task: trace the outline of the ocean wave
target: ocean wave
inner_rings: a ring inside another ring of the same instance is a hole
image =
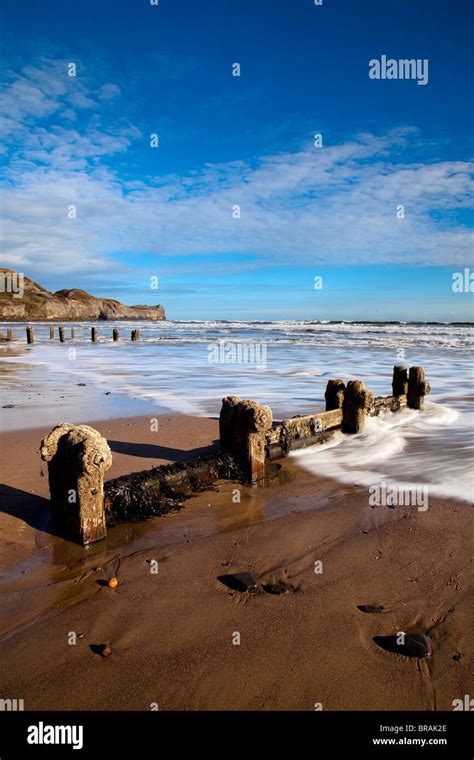
[[[465,498],[472,485],[472,419],[473,399],[471,351],[474,335],[472,327],[447,325],[364,325],[360,323],[297,322],[175,321],[163,323],[98,323],[99,342],[90,343],[90,323],[76,326],[76,341],[63,344],[49,340],[49,324],[35,325],[36,344],[28,348],[24,344],[24,326],[12,325],[19,340],[12,345],[0,344],[4,368],[3,405],[15,407],[0,411],[2,429],[13,429],[24,405],[41,403],[41,424],[53,424],[74,415],[78,398],[86,396],[79,384],[95,390],[99,399],[107,393],[139,405],[143,401],[144,414],[168,411],[205,416],[217,416],[223,396],[236,395],[271,405],[275,420],[323,410],[326,378],[361,379],[377,396],[390,394],[393,364],[423,365],[433,389],[423,414],[406,410],[399,414],[370,418],[361,436],[335,435],[330,445],[299,453],[303,465],[345,482],[367,483],[375,478],[407,483],[424,478],[438,494]],[[209,346],[221,341],[225,343],[264,343],[266,350],[259,363],[209,363]],[[129,331],[140,328],[141,341],[131,344]],[[122,340],[112,343],[112,329],[118,325]]]
[[[348,437],[338,431],[328,443],[290,453],[301,466],[311,472],[344,482],[369,488],[375,484],[383,482],[404,487],[414,484],[426,484],[431,495],[473,502],[474,482],[470,447],[462,437],[450,436],[450,447],[446,446],[447,428],[454,425],[459,418],[459,414],[455,409],[436,403],[429,403],[422,412],[406,409],[396,414],[385,413],[377,417],[367,418],[364,431]]]

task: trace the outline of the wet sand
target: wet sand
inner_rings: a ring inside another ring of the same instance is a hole
[[[431,499],[429,509],[369,507],[367,491],[301,472],[291,459],[285,460],[273,486],[255,490],[227,482],[188,501],[182,511],[142,523],[117,526],[109,531],[107,540],[86,550],[51,534],[48,522],[47,468],[38,455],[39,442],[48,429],[3,433],[0,437],[1,510],[0,515],[0,698],[24,698],[25,709],[148,710],[153,702],[162,710],[244,709],[249,710],[313,710],[316,703],[326,710],[452,710],[452,701],[472,692],[472,608],[467,601],[472,569],[472,508],[465,503]],[[109,440],[114,456],[109,478],[212,451],[218,437],[218,420],[168,415],[159,417],[159,432],[152,433],[148,416],[92,423]],[[410,630],[429,633],[433,653],[427,659],[408,658],[377,647],[372,638]],[[218,577],[235,572],[251,572],[260,584],[283,583],[289,592],[282,595],[232,592]],[[92,650],[108,641],[113,653],[105,659]],[[382,605],[381,614],[361,612],[357,605]],[[104,582],[115,574],[119,587],[110,590]],[[71,631],[81,635],[74,646],[69,644]],[[235,488],[240,488],[240,503],[235,503]]]

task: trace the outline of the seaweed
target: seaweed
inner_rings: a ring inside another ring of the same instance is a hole
[[[244,480],[243,470],[231,454],[221,452],[197,458],[187,463],[177,463],[161,466],[108,481],[104,485],[106,521],[109,526],[121,522],[139,521],[151,516],[157,516],[182,509],[184,501],[199,492],[209,489],[215,481],[222,479],[240,481]]]

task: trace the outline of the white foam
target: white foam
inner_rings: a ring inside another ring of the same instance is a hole
[[[455,440],[452,453],[446,446],[445,428],[455,423],[459,416],[456,411],[440,404],[427,404],[426,410],[420,412],[406,409],[397,414],[384,413],[377,417],[367,418],[363,432],[347,437],[338,431],[327,444],[291,452],[290,456],[296,458],[301,466],[314,474],[332,478],[343,482],[369,487],[382,481],[402,487],[423,483],[428,484],[431,495],[443,497],[453,497],[471,502],[474,494],[474,481],[472,470],[464,456],[460,458],[454,472]],[[436,426],[443,433],[442,440],[430,436]],[[438,449],[441,445],[445,451],[444,463]]]
[[[2,381],[4,405],[14,405],[14,409],[0,410],[0,425],[12,430],[23,405],[41,402],[43,415],[51,414],[43,424],[56,424],[58,390],[61,385],[61,413],[78,400],[72,388],[79,383],[126,398],[143,398],[145,414],[156,407],[189,414],[217,416],[223,396],[237,395],[271,405],[275,419],[323,410],[326,378],[361,379],[377,396],[390,394],[392,366],[400,362],[423,365],[434,390],[423,414],[406,410],[399,414],[370,418],[361,438],[336,435],[329,445],[299,453],[303,465],[346,482],[369,482],[376,478],[406,482],[428,481],[440,495],[463,497],[472,486],[472,413],[473,405],[471,348],[474,344],[472,327],[464,325],[371,325],[347,322],[335,324],[312,321],[234,322],[190,321],[106,323],[97,325],[99,342],[90,344],[90,324],[76,325],[76,341],[63,345],[49,340],[49,324],[35,325],[35,345],[16,356],[7,344],[0,344],[0,354],[7,369]],[[208,364],[208,345],[216,341],[265,343],[267,366]],[[24,345],[25,325],[9,324],[19,339],[13,348]],[[140,328],[142,340],[132,344],[128,339],[132,328]],[[112,343],[112,327],[120,328],[121,342]],[[70,361],[68,348],[76,348],[76,361]]]

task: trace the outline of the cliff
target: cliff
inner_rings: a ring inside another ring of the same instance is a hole
[[[115,300],[97,298],[84,291],[77,289],[65,289],[52,293],[28,278],[24,277],[22,286],[16,274],[12,270],[0,269],[0,321],[84,321],[107,320],[162,320],[166,318],[163,306],[126,306]]]

